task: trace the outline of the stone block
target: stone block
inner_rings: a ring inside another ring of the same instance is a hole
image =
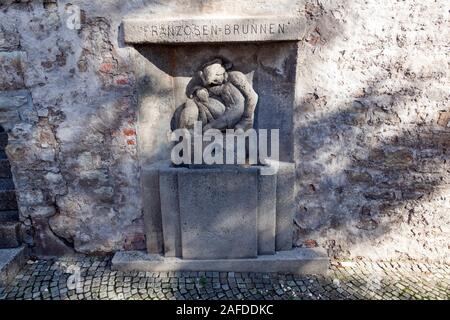
[[[178,188],[178,178],[177,171],[172,169],[163,170],[160,171],[159,179],[161,210],[163,235],[164,241],[164,252],[166,257],[182,257],[181,247],[180,216]]]
[[[439,117],[437,123],[437,124],[442,127],[447,128],[450,126],[450,112],[441,112],[439,113]]]
[[[148,245],[148,253],[155,249],[155,241],[160,241],[157,253],[164,253],[166,257],[178,257],[186,259],[199,259],[252,258],[264,254],[274,254],[276,250],[289,250],[292,246],[292,223],[295,210],[294,197],[294,165],[290,163],[278,163],[278,173],[273,175],[261,175],[262,167],[220,166],[199,166],[191,168],[171,167],[169,162],[161,162],[145,168],[145,195],[156,194],[149,191],[151,185],[157,191],[156,196],[144,198],[144,219],[146,223],[147,240],[153,239]],[[160,230],[152,221],[160,220]]]
[[[289,250],[292,248],[293,236],[293,220],[295,212],[295,166],[293,163],[279,162],[279,167],[277,177],[276,206],[277,213],[276,218],[276,251]]]
[[[0,178],[0,191],[11,191],[15,189],[15,186],[13,181],[12,178]]]
[[[49,224],[49,217],[33,217],[33,227],[35,232],[41,236],[39,237],[34,237],[34,243],[35,245],[32,249],[32,254],[37,255],[44,257],[54,256],[73,255],[74,251],[73,245],[67,241],[62,241],[63,238],[59,236],[55,233],[55,230],[58,230],[55,224]]]
[[[0,248],[14,248],[19,246],[20,244],[19,234],[20,230],[20,223],[18,222],[5,222],[0,224]]]
[[[146,236],[146,242],[148,253],[163,253],[164,250],[163,245],[163,235],[162,230],[161,209],[159,179],[159,170],[160,164],[158,164],[141,168],[141,183],[143,195],[144,228]]]
[[[25,90],[20,90],[16,91],[0,92],[0,125],[6,130],[11,130],[13,126],[21,121],[20,116],[20,111],[25,107],[30,107],[30,94]],[[7,140],[6,133],[1,132],[6,136],[1,138],[1,146],[6,146]],[[0,87],[2,85],[0,79]]]
[[[201,260],[195,260],[175,258],[168,258],[154,254],[147,254],[141,251],[122,251],[115,254],[112,260],[112,269],[124,272],[134,271],[151,272],[186,271],[193,271],[197,272],[206,271],[214,271],[225,272],[229,271],[240,272],[279,272],[299,274],[326,274],[329,266],[329,260],[324,249],[316,248],[297,248],[292,250],[278,252],[273,255],[268,255],[258,256],[258,258]]]
[[[43,205],[34,205],[29,207],[28,206],[28,210],[26,210],[27,214],[28,215],[32,218],[40,218],[47,217],[47,218],[55,215],[56,214],[56,210],[54,206],[50,205],[51,206]],[[24,214],[23,211],[22,214]]]
[[[412,151],[407,149],[401,149],[394,151],[390,152],[386,151],[384,155],[385,155],[384,159],[383,160],[385,166],[388,167],[398,168],[402,168],[410,166],[413,162],[414,161],[414,157]]]
[[[256,115],[258,129],[279,129],[279,161],[293,162],[293,120],[294,112],[292,104],[294,97],[295,87],[295,83],[280,77],[275,77],[267,72],[260,72],[259,79],[262,83],[258,84],[258,93],[260,97],[258,104],[258,111]],[[288,65],[289,61],[293,60],[292,55],[296,54],[292,44],[286,44],[284,48],[286,52],[292,53],[285,56],[285,64]],[[268,137],[272,136],[269,132]]]
[[[258,242],[258,254],[275,254],[275,243],[276,221],[276,201],[277,175],[258,175]]]
[[[10,281],[12,281],[15,276],[26,262],[27,256],[26,248],[22,246],[17,248],[7,249],[0,249],[0,287],[6,286]]]
[[[20,45],[20,35],[17,30],[15,26],[13,24],[9,25],[5,24],[5,25],[0,26],[0,51],[12,51],[18,49]]]
[[[15,191],[9,190],[7,191],[0,191],[0,211],[7,210],[17,210],[17,204]]]
[[[0,159],[0,179],[6,178],[10,178],[11,176],[11,170],[9,162],[7,159]]]
[[[257,169],[235,167],[224,169],[192,169],[179,172],[178,177],[181,225],[182,247],[182,255],[184,259],[227,259],[248,258],[257,257],[257,220],[258,192]]]

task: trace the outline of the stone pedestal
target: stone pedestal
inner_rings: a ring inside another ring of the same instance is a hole
[[[166,257],[156,254],[150,254],[140,251],[125,251],[116,253],[112,261],[112,265],[113,269],[125,272],[135,270],[147,272],[188,271],[214,271],[225,272],[229,271],[238,272],[277,272],[299,274],[326,274],[329,262],[325,250],[316,248],[312,249],[304,248],[297,248],[287,251],[280,251],[273,255],[262,255],[255,258],[239,259],[226,259],[198,260],[184,259],[172,257]]]
[[[272,163],[278,167],[276,175],[262,175],[262,166],[228,166],[192,168],[174,167],[168,162],[160,162],[142,169],[144,191],[150,196],[144,198],[144,214],[148,247],[148,253],[138,252],[123,252],[116,254],[113,260],[113,268],[121,270],[163,271],[190,270],[262,272],[324,273],[328,266],[328,258],[322,250],[300,249],[292,249],[294,202],[294,165],[290,163]]]

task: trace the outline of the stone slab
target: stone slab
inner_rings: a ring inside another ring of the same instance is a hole
[[[0,248],[14,248],[19,246],[20,244],[20,224],[18,221],[12,222],[4,222],[0,224]]]
[[[257,248],[258,244],[257,235],[258,181],[257,177],[258,169],[254,168],[236,168],[210,169],[195,169],[185,170],[178,173],[178,180],[181,224],[182,254],[183,259],[215,259],[252,258],[257,256]]]
[[[154,166],[142,167],[141,174],[141,183],[143,195],[142,198],[143,203],[144,229],[146,236],[146,246],[149,253],[163,253],[163,241],[162,224],[159,181],[159,164],[155,164]]]
[[[23,245],[22,247],[7,249],[0,249],[0,287],[6,286],[6,284],[10,282],[19,271],[26,262],[26,256],[27,258],[26,249]]]
[[[180,212],[179,206],[178,187],[178,178],[177,171],[168,169],[167,170],[161,169],[159,177],[160,195],[161,206],[162,224],[164,243],[164,252],[166,257],[181,257],[182,252],[181,247]]]
[[[157,18],[153,16],[148,16],[144,17],[130,17],[123,20],[124,40],[128,43],[199,43],[248,42],[277,41],[295,41],[301,39],[306,29],[306,21],[303,17],[289,16],[227,17],[171,18]]]
[[[279,166],[277,176],[276,209],[277,210],[276,223],[276,235],[275,242],[277,251],[288,250],[292,248],[293,238],[293,221],[296,207],[295,202],[295,163],[279,162]]]
[[[280,272],[298,274],[325,274],[329,266],[329,260],[324,249],[318,248],[297,248],[289,251],[282,251],[278,252],[274,255],[265,255],[250,259],[228,259],[206,260],[194,260],[175,258],[169,258],[154,254],[148,254],[142,251],[124,251],[116,252],[112,260],[112,269],[125,272],[132,271],[155,272],[180,271],[214,271],[225,272],[229,271],[240,272]]]
[[[276,197],[277,175],[258,175],[258,219],[257,217],[258,225],[258,255],[269,254],[275,254],[275,242],[276,220]]]

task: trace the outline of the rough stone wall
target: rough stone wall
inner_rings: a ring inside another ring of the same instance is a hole
[[[276,14],[287,7],[294,13],[308,17],[309,28],[303,41],[299,42],[298,85],[296,89],[295,148],[298,187],[295,244],[301,246],[322,246],[328,248],[331,256],[382,259],[412,258],[450,261],[449,238],[450,181],[449,170],[450,119],[449,100],[449,5],[447,0],[427,1],[410,0],[400,1],[351,0],[347,1],[267,1],[196,1],[192,0],[164,1],[118,1],[0,0],[0,123],[9,133],[8,157],[11,161],[25,241],[33,247],[36,254],[89,253],[104,253],[122,249],[143,249],[144,242],[136,134],[137,101],[132,57],[135,49],[122,43],[120,25],[123,16],[133,13],[237,12],[247,14]],[[75,5],[81,9],[81,29],[73,28]]]
[[[296,125],[296,160],[299,185],[297,223],[297,245],[319,245],[328,248],[331,256],[380,259],[429,259],[448,262],[450,258],[450,187],[449,60],[449,1],[309,1],[304,12],[316,26],[301,45],[299,62],[304,66],[300,69]]]
[[[129,248],[143,248],[144,242],[139,192],[135,131],[135,103],[132,75],[129,70],[129,50],[121,48],[117,40],[119,17],[114,24],[110,17],[105,17],[106,10],[97,5],[102,14],[87,7],[79,30],[69,28],[73,11],[62,1],[2,1],[0,17],[0,55],[2,76],[0,83],[2,106],[2,125],[10,130],[7,152],[11,162],[17,192],[20,215],[24,228],[24,240],[32,246],[37,254],[60,254],[73,252],[100,253]]]

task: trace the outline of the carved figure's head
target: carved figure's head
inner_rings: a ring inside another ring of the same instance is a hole
[[[202,70],[198,73],[203,82],[204,86],[213,86],[220,85],[227,81],[228,76],[227,72],[231,67],[231,63],[226,63],[221,59],[217,58],[203,65]]]

